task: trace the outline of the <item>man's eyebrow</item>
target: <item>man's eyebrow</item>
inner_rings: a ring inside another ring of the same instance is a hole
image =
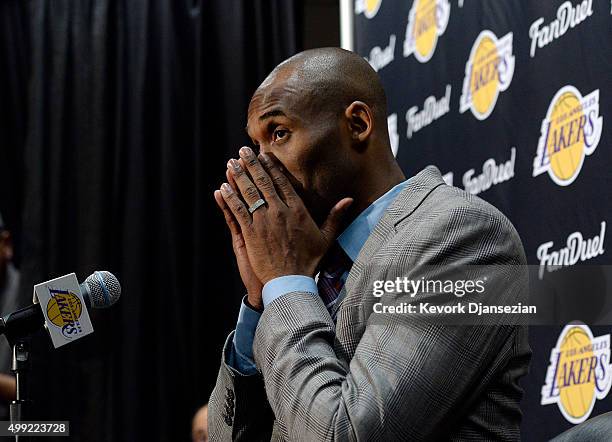
[[[259,121],[261,121],[277,116],[281,116],[286,117],[286,114],[280,109],[274,109],[272,110],[267,112],[258,117]],[[248,134],[249,128],[248,123],[245,129]]]
[[[265,113],[263,115],[259,116],[259,121],[261,121],[272,117],[279,116],[286,116],[284,112],[283,111],[279,109],[275,109]]]

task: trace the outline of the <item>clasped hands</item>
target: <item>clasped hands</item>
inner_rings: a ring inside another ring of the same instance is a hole
[[[250,147],[244,147],[239,150],[240,159],[229,159],[226,174],[228,181],[214,192],[215,200],[222,211],[231,233],[233,247],[241,277],[247,290],[249,304],[257,309],[263,309],[262,288],[269,280],[286,275],[304,275],[313,277],[320,261],[338,234],[343,215],[352,202],[351,198],[344,198],[333,207],[324,223],[318,226],[293,187],[276,159],[264,153],[256,155]],[[256,207],[261,198],[266,204]]]

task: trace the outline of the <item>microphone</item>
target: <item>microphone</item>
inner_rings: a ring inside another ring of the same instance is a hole
[[[118,301],[121,294],[121,286],[117,278],[111,272],[105,271],[97,271],[92,274],[79,286],[83,295],[88,308],[108,308]]]
[[[121,286],[117,278],[111,273],[107,271],[96,271],[87,278],[84,282],[79,285],[82,294],[88,309],[95,308],[107,308],[114,304],[119,298],[121,294]],[[8,314],[0,319],[0,334],[6,335],[9,342],[17,338],[24,337],[36,331],[45,323],[45,317],[40,304],[37,303]]]

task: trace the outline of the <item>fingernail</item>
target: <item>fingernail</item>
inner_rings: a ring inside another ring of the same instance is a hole
[[[233,191],[231,187],[228,183],[223,183],[221,186],[221,192],[227,195],[231,194]]]
[[[264,153],[260,153],[259,158],[263,164],[264,163],[266,166],[270,166],[271,165],[271,161],[268,155]]]
[[[234,159],[230,159],[228,162],[228,166],[232,168],[235,172],[239,172],[241,171],[241,167],[238,161]]]
[[[247,158],[253,156],[253,152],[249,147],[245,146],[246,147],[242,147],[239,151],[239,153],[241,157],[245,157]]]

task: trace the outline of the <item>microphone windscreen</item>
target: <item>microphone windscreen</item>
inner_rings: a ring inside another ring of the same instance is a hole
[[[117,278],[111,273],[107,271],[96,271],[87,278],[84,283],[88,289],[89,298],[92,308],[106,308],[112,306],[119,298],[121,294],[121,286]]]

